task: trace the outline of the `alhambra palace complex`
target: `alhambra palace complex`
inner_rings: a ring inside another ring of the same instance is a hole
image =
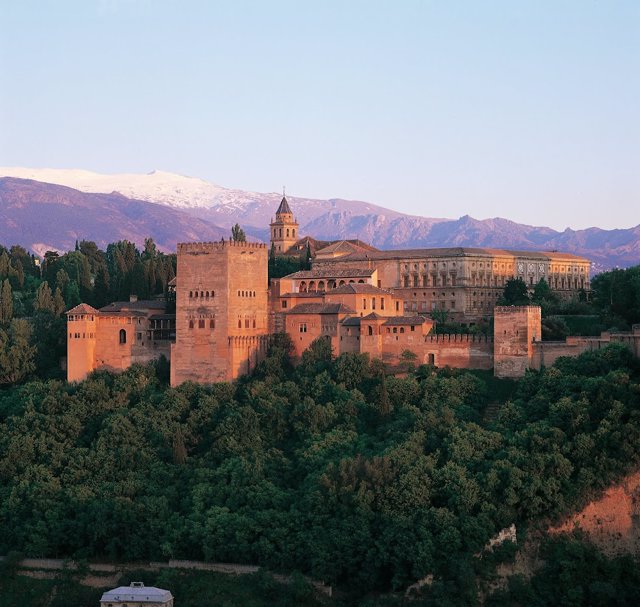
[[[581,290],[589,291],[590,260],[570,254],[527,252],[472,248],[419,249],[380,251],[359,241],[320,242],[308,237],[299,240],[298,225],[284,196],[271,227],[271,250],[277,255],[299,255],[312,250],[312,268],[268,282],[268,248],[264,244],[229,241],[177,245],[176,315],[165,314],[164,301],[117,302],[97,310],[83,303],[68,311],[68,381],[80,381],[95,369],[123,370],[135,363],[145,363],[164,355],[171,360],[171,385],[189,381],[205,384],[228,381],[250,371],[265,356],[271,334],[284,331],[292,338],[297,358],[318,336],[330,339],[334,353],[366,353],[394,367],[409,350],[418,364],[494,370],[497,377],[520,377],[528,369],[551,365],[559,356],[575,355],[613,341],[625,342],[640,356],[640,326],[631,333],[570,338],[562,342],[541,342],[541,311],[538,306],[495,307],[508,279],[519,277],[531,288],[543,277],[560,297],[572,298]],[[452,320],[472,325],[494,315],[494,336],[432,334],[434,310]]]

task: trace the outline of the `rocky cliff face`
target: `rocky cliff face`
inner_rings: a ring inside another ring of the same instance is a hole
[[[549,529],[549,533],[554,534],[570,532],[577,528],[581,529],[602,551],[611,556],[626,554],[640,556],[640,471],[628,476],[621,482],[607,489],[601,498],[590,503],[580,512],[572,516],[561,525]]]

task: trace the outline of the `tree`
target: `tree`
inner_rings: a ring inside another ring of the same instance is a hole
[[[504,306],[516,306],[529,305],[530,301],[527,287],[525,283],[520,277],[516,279],[511,279],[506,282],[502,296],[497,303]]]
[[[12,289],[9,280],[5,279],[2,283],[2,286],[0,292],[0,323],[8,323],[13,317],[13,298]]]
[[[53,299],[53,310],[55,317],[59,316],[66,310],[66,305],[60,287],[56,287]]]
[[[231,229],[232,240],[238,242],[246,242],[246,235],[244,231],[237,222]]]
[[[35,369],[34,359],[36,348],[30,344],[32,332],[29,322],[23,319],[13,319],[7,331],[0,330],[0,384],[14,384],[20,382]]]
[[[45,312],[50,312],[51,314],[55,314],[55,305],[51,290],[47,281],[46,280],[41,283],[36,294],[36,298],[34,302],[34,310]]]

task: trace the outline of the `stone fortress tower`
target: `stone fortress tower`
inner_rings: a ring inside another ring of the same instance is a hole
[[[298,224],[296,221],[284,194],[276,213],[275,221],[270,222],[271,245],[276,254],[280,255],[286,253],[297,241],[299,237],[298,232]]]
[[[496,306],[494,310],[494,373],[496,377],[515,378],[524,376],[526,369],[532,368],[535,348],[536,343],[541,341],[541,308],[537,306]]]
[[[176,341],[171,350],[171,386],[187,381],[206,384],[230,380],[251,370],[266,353],[268,338],[268,252],[265,244],[224,241],[213,243],[181,243],[177,248],[176,327]]]

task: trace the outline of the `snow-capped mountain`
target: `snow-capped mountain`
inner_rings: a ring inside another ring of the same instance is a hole
[[[228,190],[204,180],[156,170],[146,174],[123,173],[119,174],[102,174],[80,169],[36,169],[16,167],[0,167],[0,177],[13,177],[66,186],[87,193],[110,193],[117,192],[129,198],[163,204],[180,208],[208,208],[219,204],[218,198]]]
[[[228,235],[230,226],[239,222],[249,236],[268,242],[270,221],[283,195],[276,193],[258,193],[226,188],[199,179],[158,171],[143,175],[132,174],[106,175],[79,170],[0,168],[0,238],[0,244],[21,244],[38,251],[44,246],[64,248],[77,237],[102,241],[109,238],[143,239],[146,233],[169,250],[177,239],[211,239]],[[410,216],[366,202],[337,199],[321,200],[287,196],[300,226],[300,233],[322,239],[359,238],[379,248],[446,247],[456,246],[502,248],[525,250],[558,250],[586,256],[592,260],[596,270],[640,264],[640,227],[617,230],[587,229],[558,231],[545,227],[524,225],[500,218],[477,220],[469,216],[453,219]],[[64,194],[54,186],[74,189]],[[47,188],[36,188],[35,180],[43,186],[54,184]],[[72,207],[82,208],[82,213],[72,213]],[[17,183],[26,179],[35,181]]]
[[[0,177],[13,177],[66,186],[87,193],[119,193],[126,197],[165,205],[190,211],[202,218],[227,228],[239,221],[253,232],[259,234],[268,234],[268,225],[282,197],[279,193],[261,193],[225,188],[202,179],[156,170],[146,174],[103,174],[77,169],[37,169],[14,167],[0,167]],[[404,216],[397,212],[365,202],[335,199],[323,200],[288,196],[301,227],[327,213],[339,211],[359,216],[372,215],[394,218]]]

